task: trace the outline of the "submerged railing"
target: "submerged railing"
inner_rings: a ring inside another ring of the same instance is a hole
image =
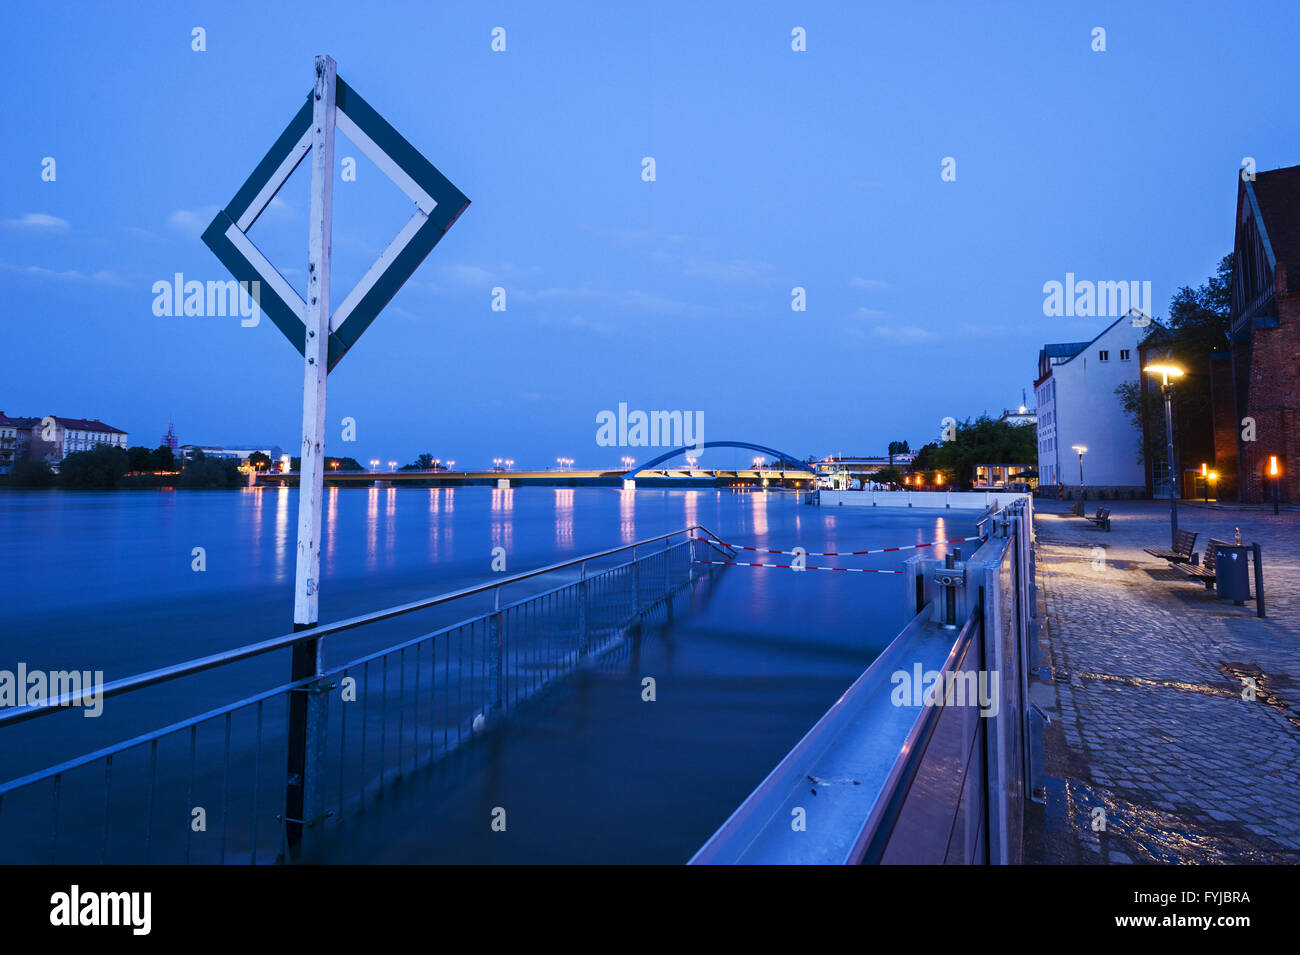
[[[918,556],[907,560],[903,598],[906,627],[692,858],[692,864],[769,863],[865,863],[956,864],[1019,863],[1025,803],[1035,787],[1040,717],[1028,701],[1028,677],[1035,665],[1037,634],[1031,501],[1021,497],[1002,509],[980,515],[982,542],[966,561],[955,551],[943,560]]]
[[[735,557],[706,527],[692,527],[362,616],[342,620],[104,684],[98,700],[138,700],[145,715],[156,696],[177,681],[360,630],[399,618],[417,622],[422,615],[474,604],[476,612],[395,644],[376,635],[386,645],[301,679],[290,681],[0,783],[0,862],[270,862],[296,859],[305,839],[315,838],[405,775],[440,760],[492,725],[493,721],[588,661],[599,661],[638,636],[642,624],[660,612],[671,613],[673,597],[703,574],[694,564],[695,549],[708,546]],[[10,743],[19,725],[63,714],[77,719],[88,690],[50,702],[0,711],[0,744]],[[506,601],[503,591],[532,581],[543,588]],[[306,722],[291,717],[296,693],[307,696]],[[302,817],[285,811],[301,804]]]

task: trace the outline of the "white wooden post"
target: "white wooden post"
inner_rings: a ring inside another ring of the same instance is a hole
[[[309,225],[309,256],[307,285],[302,446],[299,473],[299,513],[295,582],[294,631],[312,628],[318,623],[323,484],[323,457],[330,312],[330,283],[332,194],[334,159],[336,64],[331,57],[321,56],[315,59],[312,141],[312,174]],[[290,693],[286,796],[284,817],[286,842],[291,858],[299,857],[305,829],[323,816],[322,767],[325,746],[326,712],[323,687],[315,682]],[[292,647],[291,676],[295,683],[321,675],[319,639],[309,639]]]
[[[305,366],[294,614],[295,625],[308,626],[318,623],[319,569],[323,487],[323,456],[329,335],[332,198],[334,152],[336,63],[331,57],[316,57],[313,116],[312,171],[309,228],[309,253],[306,310]]]

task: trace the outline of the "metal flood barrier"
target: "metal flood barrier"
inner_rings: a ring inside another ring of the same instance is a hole
[[[672,614],[673,597],[709,573],[695,567],[696,548],[708,547],[735,558],[709,529],[694,524],[682,530],[355,618],[346,619],[105,684],[101,695],[106,710],[166,688],[184,703],[184,690],[173,681],[226,668],[290,649],[302,641],[339,637],[399,617],[412,624],[424,610],[475,605],[480,612],[330,668],[308,679],[287,682],[0,783],[0,863],[257,863],[296,860],[303,842],[327,835],[329,828],[410,773],[444,758],[491,726],[495,720],[575,669],[612,654],[639,638],[641,625],[657,614]],[[0,742],[8,743],[23,723],[25,730],[43,730],[52,719],[81,718],[74,695],[47,704],[0,711]],[[294,733],[291,697],[307,694],[306,724]],[[305,818],[285,818],[289,787],[300,791]],[[543,588],[507,602],[502,591],[526,583]],[[65,723],[48,727],[66,738],[84,727]],[[158,716],[145,704],[142,719]],[[304,778],[291,779],[298,766]]]
[[[980,518],[982,540],[969,558],[909,558],[902,596],[906,627],[692,858],[691,864],[1015,864],[1021,862],[1024,811],[1037,773],[1041,725],[1028,699],[1029,676],[1035,666],[1037,634],[1031,499],[1021,498]]]

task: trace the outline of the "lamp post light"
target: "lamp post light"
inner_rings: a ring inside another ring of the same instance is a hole
[[[511,470],[514,463],[514,459],[506,459],[504,463],[507,470]]]
[[[1175,489],[1174,449],[1172,425],[1172,399],[1175,387],[1169,382],[1184,375],[1184,370],[1174,365],[1154,364],[1144,368],[1144,372],[1161,375],[1161,390],[1164,401],[1166,424],[1168,463],[1171,534],[1171,545],[1178,531]]]
[[[379,464],[380,463],[378,459],[371,459],[369,463],[370,463],[372,472],[376,471]]]
[[[1217,484],[1218,476],[1217,472],[1211,471],[1207,474],[1207,479],[1210,484],[1215,486],[1216,494],[1215,499],[1217,503]]]
[[[388,464],[390,468],[390,471],[395,471],[397,463],[396,461],[389,461]]]
[[[1275,515],[1279,514],[1279,487],[1280,471],[1277,456],[1270,456],[1269,461],[1269,474],[1272,479],[1272,492],[1274,512]]]
[[[1083,458],[1088,449],[1086,446],[1079,445],[1075,445],[1071,447],[1078,453],[1080,480],[1080,501],[1086,500],[1086,494],[1084,481]]]

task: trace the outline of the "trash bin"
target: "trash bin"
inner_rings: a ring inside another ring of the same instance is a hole
[[[1214,543],[1215,556],[1216,592],[1219,599],[1229,599],[1239,606],[1250,598],[1248,571],[1248,555],[1250,548],[1245,545],[1239,545]]]

